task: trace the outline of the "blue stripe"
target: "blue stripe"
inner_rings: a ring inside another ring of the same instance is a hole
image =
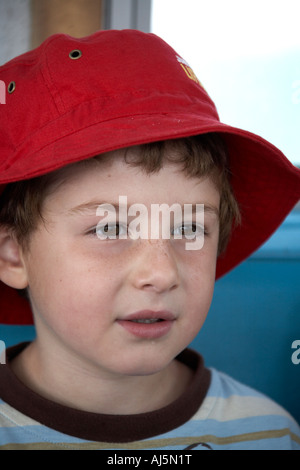
[[[37,442],[64,443],[73,443],[88,442],[81,439],[70,436],[56,431],[42,425],[30,425],[28,426],[4,427],[0,428],[0,445],[4,445],[10,443],[33,443]]]
[[[199,420],[194,420],[190,421],[184,425],[163,435],[157,436],[154,438],[166,438],[190,436],[195,436],[211,434],[221,437],[225,437],[256,432],[260,432],[278,430],[288,428],[294,433],[299,435],[299,429],[295,423],[282,416],[267,415],[267,416],[250,417],[222,422],[213,419]]]

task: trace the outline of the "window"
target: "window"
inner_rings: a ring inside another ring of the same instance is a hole
[[[262,136],[281,149],[292,162],[300,166],[300,45],[299,22],[300,4],[299,0],[215,0],[152,0],[151,30],[164,39],[188,62],[216,104],[221,120],[231,125],[249,130]]]

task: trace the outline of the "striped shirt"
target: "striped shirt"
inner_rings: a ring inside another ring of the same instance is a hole
[[[0,450],[24,449],[29,450],[71,450],[162,450],[166,451],[201,450],[300,450],[300,428],[290,415],[278,405],[264,395],[216,370],[204,368],[202,357],[190,350],[186,350],[177,358],[194,369],[194,379],[184,394],[172,404],[160,410],[138,415],[119,416],[115,415],[101,415],[68,408],[50,401],[36,394],[27,388],[15,377],[8,364],[0,366]],[[25,346],[18,346],[14,353],[18,352]]]

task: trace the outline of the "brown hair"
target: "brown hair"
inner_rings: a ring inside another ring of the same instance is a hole
[[[148,174],[158,172],[166,162],[175,163],[180,165],[188,177],[211,177],[220,192],[221,199],[219,212],[220,218],[219,255],[225,250],[229,238],[233,223],[239,221],[239,210],[230,183],[230,174],[228,166],[228,159],[225,145],[218,134],[205,134],[199,136],[152,143],[138,146],[138,152],[125,152],[124,157],[127,164],[140,167]],[[43,218],[43,203],[46,197],[55,189],[55,185],[63,183],[64,168],[48,174],[28,180],[8,184],[0,198],[0,225],[11,228],[13,233],[18,241],[23,247],[27,248],[32,231],[36,229],[39,223]],[[90,159],[81,161],[71,165],[89,165],[93,162],[100,164],[113,158],[109,152],[103,155],[98,155]]]

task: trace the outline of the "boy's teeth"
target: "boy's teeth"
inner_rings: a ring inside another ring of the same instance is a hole
[[[142,323],[154,323],[160,321],[159,319],[138,319],[136,320],[132,320],[133,322]]]

